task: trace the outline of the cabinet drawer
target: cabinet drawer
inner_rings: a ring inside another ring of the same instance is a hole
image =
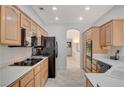
[[[34,79],[30,81],[25,87],[34,87]]]
[[[39,71],[40,73],[40,68],[41,68],[39,64],[34,70],[35,76]]]
[[[20,86],[23,87],[27,85],[34,77],[33,70],[31,71],[24,76],[20,81]]]

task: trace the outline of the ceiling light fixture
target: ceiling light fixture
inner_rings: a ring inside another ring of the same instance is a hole
[[[79,19],[80,21],[83,20],[83,17],[80,17]]]
[[[55,20],[59,20],[59,17],[55,17]]]
[[[85,9],[87,11],[91,10],[90,9],[90,6],[86,6]]]
[[[52,6],[52,10],[55,11],[58,9],[54,6],[53,8]]]

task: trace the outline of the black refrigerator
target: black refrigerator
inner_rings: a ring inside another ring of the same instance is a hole
[[[48,77],[51,78],[55,78],[56,76],[56,59],[58,55],[58,44],[55,37],[44,37],[44,47],[43,51],[44,49],[44,54],[48,56]]]

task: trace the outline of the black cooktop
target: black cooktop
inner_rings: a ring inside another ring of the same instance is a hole
[[[43,59],[41,58],[28,58],[28,59],[18,62],[13,63],[15,64],[8,65],[11,66],[32,66],[41,61]]]

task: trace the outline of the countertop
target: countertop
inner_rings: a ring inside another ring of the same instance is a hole
[[[87,77],[94,87],[97,87],[97,83],[100,87],[124,87],[124,78],[123,80],[119,78],[115,77],[113,77],[110,73],[115,69],[120,66],[124,66],[124,61],[120,60],[113,60],[109,59],[109,57],[107,55],[103,54],[93,54],[93,59],[98,60],[96,61],[100,61],[107,64],[112,66],[107,72],[103,73],[85,73],[86,77]],[[122,74],[124,74],[123,72]]]
[[[48,58],[49,57],[45,57],[39,56],[38,57],[42,58],[41,57],[44,59],[42,60],[33,66],[8,66],[0,68],[0,87],[5,87],[9,85],[20,78],[22,76],[38,65],[44,61],[44,60]],[[35,57],[33,58],[37,58],[37,56],[33,56]]]

